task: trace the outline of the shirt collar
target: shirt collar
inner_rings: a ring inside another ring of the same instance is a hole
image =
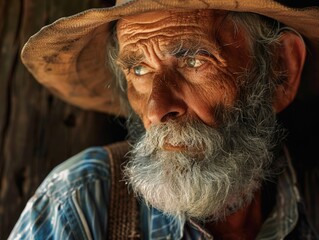
[[[284,157],[287,164],[287,168],[279,178],[278,180],[277,189],[276,204],[269,217],[267,218],[262,227],[261,230],[256,239],[284,239],[295,227],[297,223],[299,215],[298,214],[298,202],[300,202],[300,196],[299,192],[297,188],[297,181],[296,174],[293,168],[291,158],[287,148],[284,148]]]
[[[151,212],[150,217],[150,239],[181,239],[183,235],[183,232],[185,223],[185,219],[168,215],[154,208],[151,208],[150,211]]]

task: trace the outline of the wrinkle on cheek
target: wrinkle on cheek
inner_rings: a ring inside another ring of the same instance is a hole
[[[222,74],[213,76],[209,74],[205,74],[205,78],[211,83],[206,85],[205,89],[202,89],[202,92],[204,96],[205,96],[216,103],[222,103],[225,105],[229,106],[233,105],[237,97],[237,86],[235,77],[231,74],[230,73],[226,75],[226,76]]]
[[[211,87],[212,91],[208,90],[208,85],[203,84],[193,85],[189,83],[188,84],[184,84],[180,90],[187,98],[188,112],[187,114],[191,117],[195,118],[201,121],[205,124],[211,127],[217,127],[219,123],[214,114],[216,106],[220,105],[220,95],[216,92],[216,88],[212,88]]]

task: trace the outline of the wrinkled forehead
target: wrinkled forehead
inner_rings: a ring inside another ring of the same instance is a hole
[[[177,22],[183,24],[189,23],[190,24],[195,23],[199,23],[203,21],[209,17],[220,14],[225,11],[218,10],[214,10],[210,9],[211,10],[188,10],[190,11],[182,10],[175,10],[159,11],[155,11],[134,15],[122,17],[119,21],[119,29],[124,28],[131,24],[148,24],[163,20],[165,22],[172,22],[170,21]]]
[[[205,34],[213,32],[214,26],[218,27],[218,22],[220,22],[226,14],[226,11],[214,10],[196,10],[188,11],[173,10],[169,11],[159,11],[146,13],[125,17],[119,20],[117,24],[117,34],[121,49],[127,45],[134,44],[144,41],[161,38],[162,41],[167,42],[178,39],[182,40],[183,39],[188,40],[188,38],[199,39],[203,38]]]

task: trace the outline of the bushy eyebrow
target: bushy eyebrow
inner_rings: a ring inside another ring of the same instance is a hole
[[[209,57],[215,61],[220,62],[218,49],[212,48],[209,50],[200,46],[203,45],[198,41],[181,41],[167,44],[167,46],[163,47],[163,53],[169,55],[177,57],[175,58],[193,57],[197,55],[203,55]],[[120,53],[115,62],[124,69],[130,69],[135,66],[142,62],[145,58],[144,54],[138,51],[125,51],[122,53]]]
[[[218,62],[219,60],[219,54],[220,56],[219,49],[215,46],[209,46],[209,48],[206,48],[202,46],[205,44],[203,44],[198,41],[182,41],[180,42],[175,44],[171,46],[168,52],[169,54],[178,58],[189,57],[193,57],[197,55],[200,55],[209,57],[214,60]]]
[[[207,50],[202,48],[182,48],[170,54],[171,55],[176,57],[176,58],[193,57],[197,56],[198,55],[206,56],[208,57],[215,58],[214,55]]]
[[[118,56],[116,60],[116,63],[124,69],[130,69],[134,66],[136,66],[136,65],[144,60],[145,56],[141,53],[129,51],[126,51]]]

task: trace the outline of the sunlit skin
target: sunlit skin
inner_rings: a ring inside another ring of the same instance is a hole
[[[196,11],[191,14],[187,12],[168,12],[152,13],[129,17],[120,20],[117,26],[120,51],[118,62],[123,69],[128,83],[128,98],[134,110],[141,118],[146,129],[153,125],[167,120],[185,117],[198,119],[210,126],[214,126],[218,124],[212,113],[218,105],[232,106],[236,98],[237,92],[236,77],[246,68],[249,61],[249,51],[243,35],[236,32],[233,25],[224,19],[226,12]],[[217,31],[223,20],[223,31]],[[211,26],[217,25],[216,29]]]
[[[203,10],[202,11],[180,12],[174,11],[154,12],[126,17],[118,21],[117,28],[117,34],[119,45],[119,56],[116,63],[122,68],[127,80],[127,93],[129,101],[133,109],[141,119],[146,130],[152,126],[169,120],[196,119],[212,127],[217,127],[221,124],[215,114],[219,106],[232,107],[237,99],[240,82],[237,78],[251,63],[251,50],[248,43],[247,34],[244,29],[238,28],[227,18],[227,11]],[[257,192],[252,203],[234,214],[227,217],[224,222],[211,223],[206,226],[217,238],[228,239],[254,239],[262,224],[260,192]],[[284,89],[279,87],[275,97],[274,110],[279,111],[285,108],[295,96],[298,86],[305,53],[300,42],[295,36],[287,34],[288,37],[283,37],[284,48],[281,60],[285,60],[285,54],[291,54],[284,49],[295,49],[294,56],[282,64],[288,68],[288,82],[292,85],[286,85]],[[165,151],[183,151],[184,146],[173,146],[167,145]]]
[[[122,68],[127,80],[128,86],[127,92],[129,101],[133,109],[141,118],[146,129],[153,125],[172,119],[187,118],[196,118],[208,125],[214,127],[219,124],[214,115],[215,108],[220,105],[227,107],[233,106],[237,96],[238,86],[236,79],[241,72],[248,67],[250,61],[249,54],[250,50],[244,36],[244,32],[235,30],[234,25],[225,18],[226,12],[218,11],[166,12],[143,14],[124,18],[119,21],[117,27],[117,32],[120,49],[118,63]],[[227,221],[219,224],[224,226],[227,222],[227,233],[223,229],[216,231],[216,225],[210,226],[210,230],[221,236],[231,232],[235,240],[245,232],[247,212],[254,212],[253,217],[249,215],[250,219],[254,219],[254,224],[249,224],[253,237],[260,225],[260,204],[252,204],[252,210],[245,209],[229,217]],[[167,146],[167,151],[181,150],[179,146]],[[218,31],[221,24],[223,24],[223,31]]]

